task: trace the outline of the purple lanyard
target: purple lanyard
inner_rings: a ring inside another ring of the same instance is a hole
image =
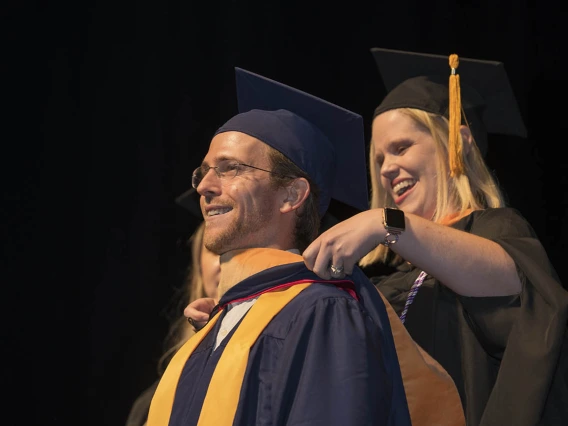
[[[415,281],[411,288],[406,301],[405,306],[402,313],[401,312],[400,318],[403,324],[404,324],[409,307],[412,303],[419,289],[427,275],[423,270],[421,272]]]

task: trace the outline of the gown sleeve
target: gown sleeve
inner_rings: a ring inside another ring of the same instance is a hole
[[[514,261],[522,284],[522,291],[519,295],[491,297],[477,297],[457,296],[464,309],[466,320],[478,338],[481,344],[490,355],[498,359],[502,358],[510,333],[522,314],[522,302],[534,292],[536,286],[537,291],[544,297],[544,303],[554,303],[553,298],[556,290],[562,298],[563,289],[542,245],[531,227],[522,216],[512,209],[489,209],[480,213],[471,223],[469,232],[494,241],[504,248]],[[526,277],[533,276],[533,282]]]
[[[566,328],[568,317],[568,293],[563,287],[542,245],[531,227],[515,209],[488,209],[480,214],[473,223],[470,232],[490,239],[500,244],[515,262],[522,284],[522,292],[516,296],[485,298],[459,297],[467,321],[480,343],[490,355],[500,361],[499,373],[484,413],[484,418],[498,420],[503,424],[537,425],[541,416],[550,416],[545,410],[550,410],[556,422],[562,416],[563,424],[568,424],[568,409],[562,409],[563,413],[556,411],[557,405],[554,401],[562,395],[568,395],[568,380],[566,376]],[[557,379],[558,374],[565,376]],[[508,409],[513,406],[518,409]]]

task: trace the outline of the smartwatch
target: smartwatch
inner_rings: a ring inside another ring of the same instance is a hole
[[[405,216],[403,211],[399,209],[385,207],[383,210],[383,224],[387,232],[384,239],[381,243],[387,247],[389,247],[397,242],[401,233],[405,231]]]

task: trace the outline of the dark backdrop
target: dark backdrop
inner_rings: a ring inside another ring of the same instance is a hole
[[[149,0],[30,4],[8,8],[5,66],[8,116],[2,159],[4,183],[2,222],[4,270],[16,277],[7,288],[24,303],[7,307],[18,344],[4,346],[13,360],[26,362],[30,380],[24,380],[9,363],[4,371],[35,409],[18,411],[16,424],[40,424],[123,425],[134,398],[153,381],[168,322],[167,309],[189,263],[185,241],[198,222],[174,204],[174,198],[190,186],[191,172],[205,154],[212,132],[236,111],[233,66],[238,66],[304,90],[361,114],[366,121],[367,140],[372,111],[385,93],[369,48],[378,47],[504,61],[529,132],[529,139],[494,136],[487,156],[512,206],[518,208],[533,225],[565,283],[568,279],[563,266],[567,252],[567,161],[561,149],[568,130],[562,103],[566,97],[562,14],[545,6],[531,7],[532,2],[363,1],[323,2]]]

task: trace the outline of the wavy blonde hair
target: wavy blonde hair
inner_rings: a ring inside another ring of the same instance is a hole
[[[439,223],[451,216],[461,216],[472,210],[478,210],[493,207],[505,207],[505,201],[502,193],[493,175],[489,170],[477,145],[473,143],[469,152],[464,158],[464,173],[458,177],[450,177],[448,147],[449,122],[445,117],[417,109],[411,108],[402,108],[397,111],[409,117],[422,129],[431,135],[436,145],[436,163],[439,177],[438,181],[436,209],[432,220]],[[371,141],[369,152],[369,166],[371,185],[371,208],[388,207],[396,207],[392,198],[381,184],[380,179],[380,168],[376,165],[374,147]],[[403,260],[398,256],[394,256],[393,260],[389,263],[389,249],[383,245],[379,245],[360,260],[359,265],[365,267],[377,262],[396,264]]]
[[[164,342],[165,350],[158,362],[158,374],[161,376],[165,370],[170,360],[177,351],[194,333],[193,328],[188,322],[184,315],[178,315],[189,303],[199,298],[208,297],[205,291],[200,262],[203,245],[203,235],[205,225],[203,221],[196,229],[188,241],[191,251],[191,262],[188,268],[184,284],[179,288],[174,297],[176,301],[176,314]]]

